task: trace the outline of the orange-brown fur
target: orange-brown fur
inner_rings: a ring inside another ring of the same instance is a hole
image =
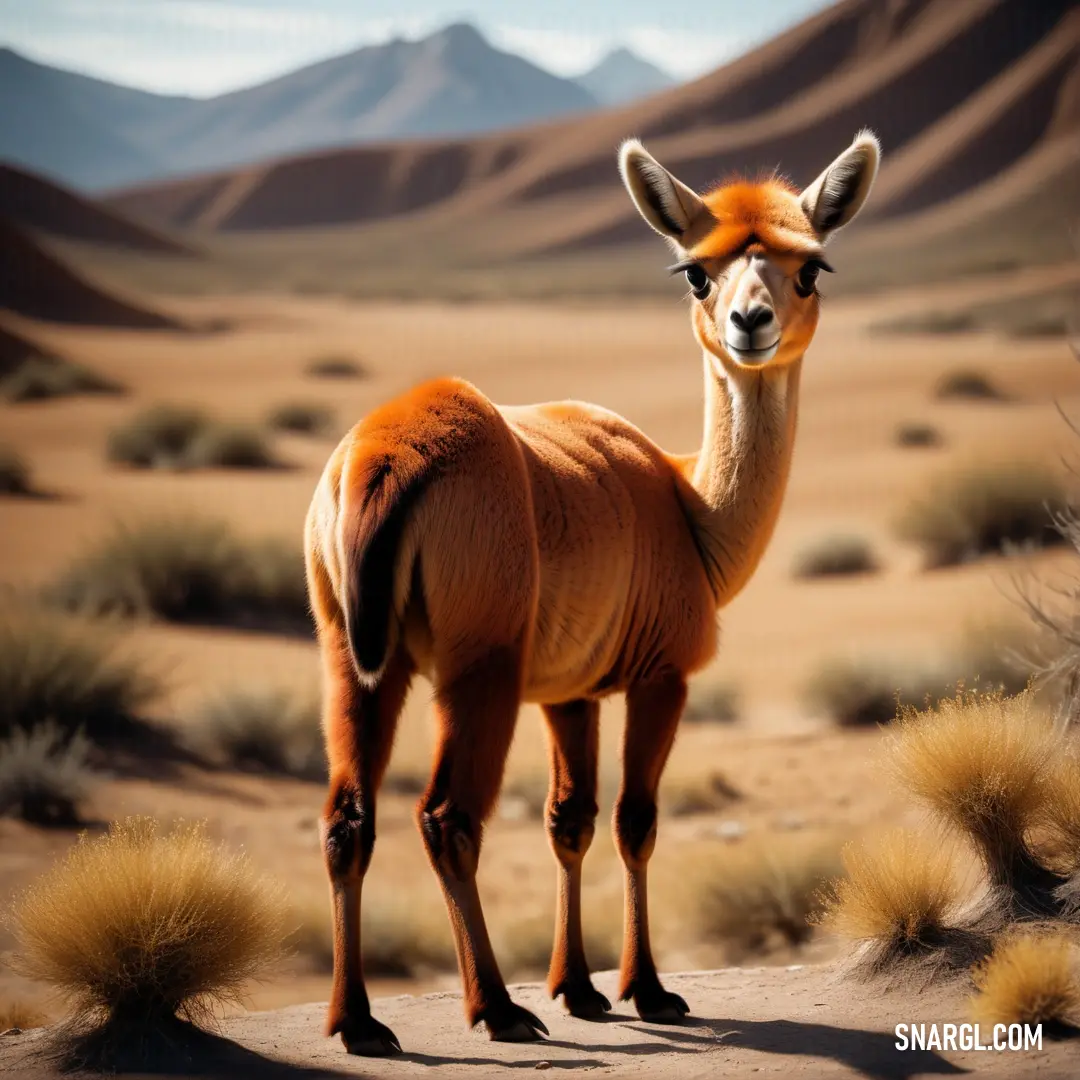
[[[704,199],[712,225],[691,251],[711,265],[717,287],[694,306],[693,325],[704,352],[706,415],[703,448],[692,456],[669,456],[625,419],[596,406],[574,402],[498,409],[469,383],[454,378],[431,382],[376,410],[356,425],[333,453],[314,497],[305,534],[309,584],[323,658],[330,789],[322,826],[335,917],[334,982],[327,1028],[357,1053],[388,1053],[398,1046],[391,1032],[372,1017],[363,981],[359,935],[360,892],[374,843],[376,793],[389,757],[396,720],[413,674],[422,672],[434,685],[438,737],[431,781],[417,808],[418,825],[445,896],[461,969],[468,1022],[485,1021],[494,1038],[531,1038],[544,1029],[538,1018],[510,1001],[491,948],[475,883],[483,823],[494,805],[520,702],[540,702],[550,730],[552,778],[546,822],[559,873],[559,904],[549,987],[576,1016],[597,1016],[610,1006],[591,984],[581,939],[580,872],[595,825],[599,698],[619,691],[627,696],[622,781],[613,816],[616,843],[626,868],[626,914],[620,991],[647,1019],[679,1020],[688,1007],[660,985],[649,944],[645,870],[655,842],[657,789],[686,696],[686,679],[711,659],[717,644],[716,611],[742,588],[760,560],[778,515],[790,462],[801,358],[817,320],[817,298],[795,299],[782,287],[801,262],[793,236],[816,252],[820,244],[791,190],[769,183],[731,185]],[[750,368],[728,356],[714,329],[737,297],[766,291],[786,334],[775,362]],[[739,251],[752,231],[764,255]],[[771,283],[755,277],[766,260]]]

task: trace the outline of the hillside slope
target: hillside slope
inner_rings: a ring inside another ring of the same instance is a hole
[[[873,126],[886,147],[886,167],[872,211],[877,216],[906,212],[979,185],[1018,160],[1044,138],[1067,135],[1074,129],[1078,58],[1078,19],[1069,0],[975,0],[959,5],[946,0],[846,0],[706,78],[621,109],[496,137],[359,147],[117,193],[108,204],[142,217],[198,230],[265,230],[365,222],[426,210],[443,220],[532,211],[551,206],[542,237],[519,231],[521,250],[610,244],[639,236],[630,206],[613,182],[613,148],[630,133],[642,136],[662,160],[693,185],[704,186],[733,170],[779,169],[805,183],[860,126]],[[914,152],[919,141],[952,116],[968,132],[961,145],[930,139],[925,154]],[[888,180],[893,164],[906,158],[908,176],[923,170],[915,190]],[[1017,83],[1010,91],[997,83],[1004,79]]]
[[[68,266],[59,257],[48,251],[29,233],[4,218],[0,218],[0,311],[7,310],[32,318],[67,323],[136,328],[165,328],[177,326],[173,320],[151,309],[113,295]]]
[[[159,254],[183,254],[191,252],[188,247],[156,230],[131,222],[118,213],[73,192],[38,175],[0,162],[0,205],[8,218],[21,226],[64,238]]]
[[[0,158],[88,190],[198,170],[227,167],[268,157],[377,139],[456,135],[517,126],[596,109],[598,99],[575,80],[558,77],[515,55],[494,48],[471,24],[454,24],[417,41],[397,40],[357,49],[251,87],[205,99],[164,96],[127,88],[36,63],[8,49],[0,50]]]

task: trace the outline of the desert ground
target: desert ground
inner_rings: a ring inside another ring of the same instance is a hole
[[[895,540],[896,514],[942,469],[972,460],[1076,461],[1080,443],[1058,411],[1080,418],[1080,370],[1065,338],[984,332],[887,334],[876,326],[933,308],[1021,299],[1078,282],[1073,267],[1036,267],[874,296],[828,299],[804,371],[794,468],[777,533],[754,580],[721,616],[723,647],[693,692],[731,687],[739,701],[734,722],[684,722],[662,789],[660,837],[652,875],[654,933],[661,970],[718,969],[732,963],[773,965],[678,976],[695,1005],[692,1025],[675,1030],[631,1022],[624,1008],[598,1028],[565,1017],[532,986],[521,997],[541,1010],[554,1038],[540,1047],[496,1047],[463,1030],[455,973],[433,968],[371,981],[373,996],[437,992],[433,998],[393,997],[375,1010],[396,1028],[407,1054],[397,1065],[352,1062],[318,1033],[329,973],[304,949],[226,1017],[224,1031],[250,1052],[255,1075],[385,1075],[466,1064],[598,1068],[620,1075],[914,1075],[988,1069],[1003,1075],[1065,1075],[1060,1045],[1017,1062],[1010,1056],[897,1054],[885,1033],[917,1007],[925,1019],[963,1020],[964,986],[872,997],[841,977],[845,946],[818,932],[800,947],[770,942],[755,956],[703,931],[702,884],[761,846],[836,854],[843,843],[917,816],[882,775],[879,728],[842,728],[808,708],[802,688],[810,675],[829,659],[879,657],[927,665],[990,628],[1021,623],[1016,588],[1066,572],[1070,556],[1060,549],[927,571],[917,550]],[[65,328],[12,317],[7,326],[129,388],[126,394],[0,406],[4,437],[31,465],[39,497],[0,501],[1,578],[21,590],[45,584],[114,524],[162,513],[226,518],[242,535],[299,541],[304,513],[334,438],[274,437],[285,468],[270,470],[131,471],[105,462],[108,431],[151,403],[191,403],[226,419],[257,422],[282,402],[314,401],[331,407],[339,434],[377,403],[433,375],[461,374],[501,404],[584,398],[621,412],[669,450],[695,448],[702,414],[700,359],[680,300],[459,304],[247,294],[167,299],[160,306],[197,331]],[[119,770],[96,788],[84,817],[102,823],[130,814],[208,820],[211,834],[247,851],[257,866],[287,884],[298,919],[329,930],[317,829],[321,784],[187,765],[166,778]],[[501,964],[508,979],[541,979],[550,943],[554,866],[539,818],[547,774],[541,716],[529,706],[520,715],[500,808],[486,832],[479,882]],[[318,670],[315,644],[304,638],[147,622],[136,623],[125,641],[164,681],[150,715],[183,733],[207,697],[230,688],[271,685],[312,693]],[[427,686],[419,682],[409,699],[379,812],[379,839],[364,898],[376,934],[404,930],[448,950],[449,928],[411,816],[431,752]],[[622,874],[611,841],[601,828],[585,865],[584,920],[594,967],[616,964]],[[0,818],[0,881],[9,896],[53,861],[76,836]],[[865,537],[878,555],[879,571],[842,578],[796,579],[792,562],[809,543],[839,533]],[[600,819],[608,815],[618,772],[619,700],[604,704]],[[978,370],[1002,391],[1003,400],[938,400],[933,390],[940,376]],[[60,1015],[58,1002],[0,964],[0,998],[23,1001],[46,1020]],[[309,361],[324,355],[349,356],[364,365],[366,378],[330,382],[305,374]],[[33,1032],[0,1042],[0,1070],[33,1076]],[[896,426],[909,420],[932,424],[943,441],[928,449],[897,446]],[[265,1058],[293,1063],[274,1073]],[[271,1021],[258,1010],[286,1008]]]

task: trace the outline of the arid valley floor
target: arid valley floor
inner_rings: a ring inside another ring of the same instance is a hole
[[[836,853],[842,843],[918,816],[881,774],[878,728],[840,728],[808,708],[801,688],[824,661],[845,656],[933,661],[989,628],[1020,623],[1017,584],[1063,573],[1071,556],[1059,551],[925,571],[917,551],[896,541],[892,526],[899,511],[943,468],[973,459],[1077,461],[1080,443],[1059,414],[1080,418],[1080,371],[1065,339],[984,333],[884,334],[873,325],[905,314],[1077,284],[1072,269],[1048,267],[828,303],[805,367],[793,475],[776,536],[755,579],[722,616],[722,649],[700,687],[731,686],[739,702],[734,722],[684,722],[662,789],[660,839],[652,866],[654,931],[662,970],[716,969],[735,961],[778,967],[681,976],[698,1019],[682,1030],[640,1025],[621,1009],[608,1025],[589,1027],[527,990],[554,1033],[548,1046],[496,1047],[463,1030],[455,973],[373,981],[374,995],[440,992],[433,1000],[394,999],[380,1007],[406,1045],[405,1062],[378,1065],[348,1059],[318,1032],[329,974],[301,954],[271,982],[250,988],[249,1010],[288,1008],[273,1021],[237,1010],[224,1029],[255,1053],[296,1065],[280,1072],[246,1059],[222,1075],[411,1075],[435,1064],[573,1067],[642,1076],[801,1075],[895,1077],[985,1069],[995,1075],[1066,1076],[1067,1045],[1029,1056],[896,1054],[884,1032],[905,1019],[964,1019],[965,987],[879,996],[841,978],[842,946],[819,933],[805,945],[745,958],[700,935],[699,884],[749,846],[768,843]],[[626,415],[667,449],[694,449],[701,426],[700,360],[679,301],[434,304],[366,303],[292,295],[203,297],[161,302],[187,322],[218,327],[200,332],[33,327],[35,340],[126,385],[129,394],[0,406],[3,435],[30,463],[41,497],[0,502],[0,577],[21,589],[45,583],[112,525],[160,513],[225,518],[244,536],[299,540],[306,506],[333,439],[281,435],[275,445],[288,467],[264,471],[131,471],[106,464],[104,446],[110,428],[154,402],[193,403],[225,419],[259,421],[274,406],[299,399],[330,406],[340,433],[370,407],[425,378],[449,372],[468,378],[500,404],[571,398],[595,401]],[[129,814],[208,819],[212,834],[248,851],[258,866],[287,883],[296,911],[317,923],[327,900],[316,826],[323,792],[317,783],[186,767],[166,780],[117,775],[97,787],[86,817],[104,822]],[[530,706],[520,716],[500,810],[487,829],[479,883],[507,979],[542,978],[553,910],[553,863],[536,808],[543,800],[546,766],[541,716]],[[316,646],[306,639],[139,622],[125,640],[164,680],[152,716],[181,730],[206,697],[234,686],[273,685],[308,693],[317,680]],[[407,932],[449,943],[442,905],[411,816],[431,751],[427,686],[415,687],[399,732],[364,901],[379,919],[408,919]],[[612,843],[602,828],[585,865],[585,921],[598,969],[616,963],[621,876]],[[75,837],[0,818],[0,891],[7,896],[47,866]],[[880,570],[845,578],[797,580],[792,563],[809,542],[839,533],[865,537],[878,555]],[[1003,391],[1004,400],[937,400],[933,390],[941,375],[977,369]],[[602,818],[610,812],[621,716],[615,699],[603,709]],[[308,361],[325,354],[351,356],[366,368],[364,379],[329,382],[305,374]],[[0,995],[28,1001],[47,1019],[57,1004],[0,964]],[[0,1072],[32,1076],[32,1033],[0,1043]],[[942,434],[939,447],[909,448],[895,443],[899,423],[928,422]]]

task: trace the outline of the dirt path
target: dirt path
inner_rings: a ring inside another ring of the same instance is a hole
[[[349,1058],[338,1042],[321,1036],[324,1004],[313,1004],[231,1018],[223,1032],[238,1045],[224,1047],[219,1061],[187,1070],[178,1067],[174,1075],[243,1076],[313,1080],[332,1077],[499,1076],[509,1069],[571,1069],[613,1076],[687,1080],[769,1074],[779,1077],[861,1077],[890,1080],[971,1073],[980,1076],[1060,1078],[1076,1076],[1076,1044],[1044,1040],[1043,1049],[1017,1052],[975,1052],[897,1051],[894,1028],[897,1023],[964,1023],[967,1019],[966,988],[960,986],[885,993],[844,979],[835,965],[786,968],[729,969],[669,976],[665,983],[690,1001],[694,1015],[682,1027],[643,1024],[622,1004],[600,1024],[570,1018],[535,984],[514,987],[514,998],[539,1014],[548,1026],[552,1037],[540,1044],[497,1044],[464,1027],[459,994],[448,993],[380,999],[373,1011],[398,1034],[404,1054],[389,1060]],[[29,1032],[0,1040],[0,1075],[42,1080],[58,1075],[41,1060],[42,1032]],[[599,974],[597,985],[613,998],[616,973]]]

